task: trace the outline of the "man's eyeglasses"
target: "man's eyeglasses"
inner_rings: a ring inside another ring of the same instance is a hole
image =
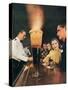
[[[61,29],[57,29],[57,32],[61,31],[59,30]]]

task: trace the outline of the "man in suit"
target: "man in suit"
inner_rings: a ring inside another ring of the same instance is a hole
[[[63,71],[66,71],[66,26],[63,24],[61,24],[57,26],[57,35],[61,43],[62,48],[63,52],[62,53],[62,57],[61,61],[60,66]]]

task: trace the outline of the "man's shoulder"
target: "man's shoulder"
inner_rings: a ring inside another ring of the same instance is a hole
[[[15,37],[12,41],[13,44],[16,44],[14,43],[18,44],[19,43],[17,39]]]

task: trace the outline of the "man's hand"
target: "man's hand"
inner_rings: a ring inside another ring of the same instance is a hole
[[[33,61],[33,57],[28,57],[28,61]]]

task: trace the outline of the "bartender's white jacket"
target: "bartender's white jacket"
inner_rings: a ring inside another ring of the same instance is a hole
[[[9,54],[10,58],[14,59],[18,61],[22,61],[20,60],[27,62],[28,61],[28,57],[24,50],[23,45],[20,41],[18,37],[16,37],[16,38],[10,41],[9,44]]]

